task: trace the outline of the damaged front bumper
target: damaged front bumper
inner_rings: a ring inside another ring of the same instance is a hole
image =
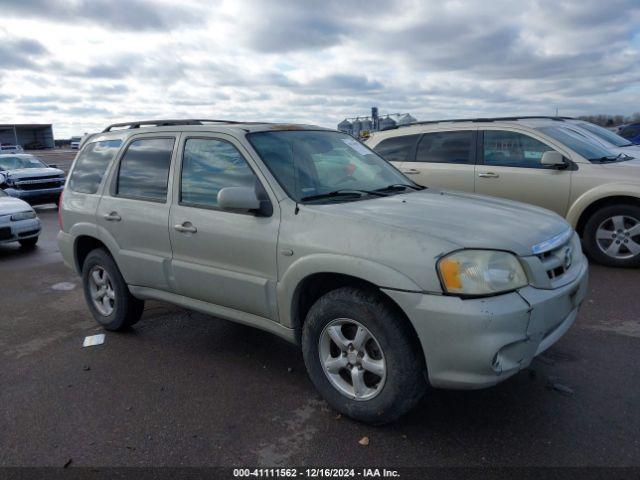
[[[517,291],[492,297],[473,299],[463,299],[459,297],[384,290],[407,314],[419,337],[425,355],[429,381],[436,388],[476,389],[491,386],[506,379],[529,365],[534,358],[555,343],[575,322],[579,308],[587,293],[588,269],[586,260],[583,260],[572,281],[557,289],[543,289],[527,286]]]

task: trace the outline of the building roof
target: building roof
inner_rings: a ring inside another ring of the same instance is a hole
[[[52,124],[0,124],[0,128],[14,128],[12,127],[21,128],[37,128],[52,127]]]

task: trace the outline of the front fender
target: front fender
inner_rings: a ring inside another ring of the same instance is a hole
[[[281,324],[292,329],[294,323],[292,307],[297,288],[304,279],[314,274],[326,273],[343,274],[361,279],[383,288],[416,292],[424,290],[411,279],[402,273],[390,267],[365,259],[345,255],[327,254],[314,254],[298,259],[287,268],[277,286],[277,292]]]
[[[583,212],[592,204],[597,201],[608,197],[623,196],[634,197],[640,199],[640,185],[627,183],[608,183],[594,188],[587,191],[577,198],[571,206],[566,216],[566,220],[570,223],[573,228],[576,228],[579,220]]]

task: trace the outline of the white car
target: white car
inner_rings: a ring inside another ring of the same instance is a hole
[[[0,190],[0,243],[19,242],[21,246],[27,248],[36,246],[41,230],[41,223],[34,210],[28,203],[22,200],[8,196],[3,190]]]
[[[82,141],[82,137],[77,136],[71,138],[70,147],[72,149],[79,149],[80,145]]]

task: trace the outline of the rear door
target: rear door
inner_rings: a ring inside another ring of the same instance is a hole
[[[482,133],[480,158],[476,170],[476,192],[537,205],[551,210],[565,217],[570,195],[572,164],[563,170],[542,165],[540,161],[544,152],[556,150],[541,140],[533,137],[529,133],[507,130],[486,129]]]
[[[474,170],[476,147],[476,130],[453,130],[451,131],[438,131],[426,133],[420,138],[413,157],[403,163],[400,169],[417,183],[426,186],[450,189],[469,192],[474,192]]]
[[[172,268],[179,294],[188,297],[275,320],[277,316],[275,291],[277,280],[277,242],[280,219],[278,205],[274,197],[270,198],[262,180],[257,175],[247,151],[232,137],[222,134],[183,133],[180,148],[180,167],[175,176],[176,187],[170,214],[170,235],[173,248]],[[260,198],[269,199],[273,210],[270,216],[256,216],[252,213],[221,210],[217,204],[217,194],[223,187],[253,187]]]
[[[97,222],[99,226],[99,236],[110,248],[127,283],[135,285],[170,291],[168,275],[172,253],[169,237],[168,224],[171,182],[172,161],[177,143],[178,134],[164,132],[160,134],[146,134],[133,136],[128,141],[112,174],[109,191],[105,191],[97,209]]]

